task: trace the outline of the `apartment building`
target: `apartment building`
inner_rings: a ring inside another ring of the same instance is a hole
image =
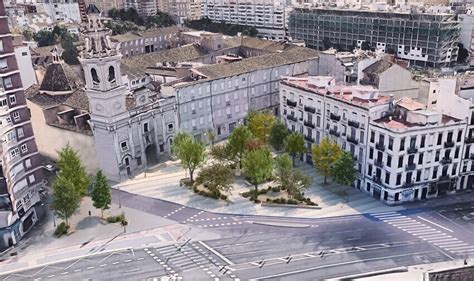
[[[376,11],[361,9],[310,7],[312,8],[298,7],[290,13],[288,26],[289,34],[292,38],[305,40],[307,46],[321,50],[325,49],[327,45],[334,45],[343,50],[351,50],[357,47],[362,47],[363,43],[372,49],[378,49],[409,61],[413,65],[432,67],[444,67],[449,66],[457,60],[458,44],[460,33],[460,25],[455,14],[410,13],[395,11]]]
[[[182,130],[191,132],[196,138],[205,140],[204,133],[210,129],[214,129],[218,140],[224,139],[232,132],[233,128],[243,121],[249,110],[269,110],[278,115],[279,109],[279,81],[281,76],[291,76],[307,74],[317,61],[318,56],[316,51],[305,48],[296,47],[286,52],[269,54],[250,58],[227,64],[215,64],[191,69],[191,77],[174,81],[170,83],[163,84],[161,90],[163,94],[177,96],[178,118]]]
[[[265,38],[276,40],[282,40],[286,38],[287,15],[292,9],[284,4],[286,2],[266,0],[249,1],[247,0],[234,1],[224,0],[203,0],[202,5],[202,15],[216,22],[224,22],[232,24],[236,24],[256,27],[258,31],[258,35]]]
[[[42,4],[45,11],[53,20],[55,23],[60,21],[65,22],[74,22],[78,23],[82,22],[81,12],[78,0],[66,1],[68,0],[44,0],[46,1]]]
[[[357,163],[358,177],[353,186],[388,204],[395,204],[434,197],[466,188],[473,188],[472,184],[467,183],[467,178],[462,185],[459,179],[461,164],[471,160],[463,156],[471,153],[464,150],[466,120],[427,109],[425,105],[406,97],[399,99],[389,96],[380,95],[377,89],[369,85],[356,85],[348,86],[338,85],[333,77],[299,77],[284,78],[281,83],[280,92],[280,106],[282,113],[281,118],[290,130],[303,133],[309,149],[313,143],[319,143],[324,136],[335,141],[344,149],[352,154]],[[311,151],[302,157],[306,162],[311,163]]]
[[[347,86],[338,85],[333,77],[324,76],[298,78],[294,77],[286,77],[281,81],[280,92],[281,119],[291,131],[302,133],[307,143],[308,152],[302,158],[308,163],[312,163],[311,153],[310,149],[313,143],[319,144],[323,138],[327,137],[335,141],[353,156],[357,163],[358,177],[354,185],[358,188],[362,188],[364,183],[364,173],[366,164],[367,146],[367,139],[369,128],[369,120],[380,118],[384,112],[388,111],[390,104],[390,97],[380,96],[377,89],[371,86],[363,86],[359,85]]]
[[[104,12],[105,14],[103,15],[106,15],[108,10],[115,8],[116,9],[120,9],[124,8],[125,2],[124,0],[86,0],[85,3],[86,7],[90,4],[94,4],[99,10]],[[86,16],[87,18],[87,13]]]
[[[38,219],[35,208],[36,204],[40,202],[38,191],[39,187],[42,183],[42,170],[30,120],[29,112],[26,103],[20,75],[15,57],[14,49],[3,2],[0,5],[0,132],[2,140],[1,158],[0,193],[0,249],[4,249],[14,245],[28,232]]]

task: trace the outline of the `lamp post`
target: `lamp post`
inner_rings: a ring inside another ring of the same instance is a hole
[[[118,192],[119,204],[119,208],[121,208],[121,192],[120,185],[122,178],[122,172],[124,167],[123,163],[120,163],[119,166],[119,176],[120,182],[118,186]]]

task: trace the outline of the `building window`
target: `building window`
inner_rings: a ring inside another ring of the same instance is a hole
[[[389,185],[390,181],[390,173],[389,172],[385,172],[385,184]]]
[[[0,39],[0,52],[3,52],[4,50],[3,44],[3,40]]]
[[[168,124],[167,128],[168,126],[168,132],[172,132],[174,130],[174,126],[171,122],[170,124]]]
[[[374,143],[375,136],[375,132],[373,131],[371,131],[370,140],[371,143]]]
[[[20,147],[22,153],[26,153],[28,150],[27,144],[22,144]]]
[[[3,81],[4,87],[7,89],[14,87],[13,86],[11,77],[6,77],[8,78],[4,78]]]
[[[0,101],[0,107],[4,107],[8,105],[7,100],[8,99],[3,99],[1,100]]]
[[[15,103],[16,105],[16,96],[14,95],[10,95],[9,98],[10,104],[14,105]]]
[[[400,151],[403,151],[404,150],[405,142],[405,138],[401,138],[400,143]]]
[[[455,159],[459,157],[460,148],[458,147],[456,147],[454,157]]]
[[[459,130],[458,133],[457,138],[457,142],[461,142],[462,138],[462,130]]]
[[[14,131],[10,131],[7,135],[7,141],[10,142],[16,139],[16,135]]]
[[[123,151],[127,151],[128,149],[128,145],[126,141],[124,141],[120,143],[121,150]]]
[[[425,147],[426,135],[422,135],[421,137],[420,148],[424,148]]]
[[[423,163],[423,159],[424,155],[425,154],[421,153],[420,152],[418,160],[418,164],[422,165]]]
[[[437,178],[438,168],[436,167],[434,167],[432,177],[432,179],[436,179]]]
[[[35,181],[35,177],[33,173],[32,175],[30,175],[28,179],[29,179],[30,184],[34,183]]]
[[[144,123],[143,126],[143,131],[144,133],[148,133],[149,131],[149,123]]]
[[[389,167],[391,167],[392,156],[391,155],[387,155],[387,160],[386,165]]]
[[[20,119],[20,113],[18,111],[14,111],[12,114],[12,116],[15,121],[19,121]]]
[[[10,153],[10,154],[11,157],[9,158],[13,159],[17,157],[17,155],[18,157],[20,153],[18,148],[15,148],[11,150]]]
[[[0,59],[0,68],[1,70],[9,68],[8,67],[7,60],[5,59]]]
[[[441,145],[442,141],[443,133],[440,133],[438,134],[437,145]]]
[[[114,67],[112,66],[110,66],[108,70],[108,81],[112,84],[116,82],[115,73]]]
[[[401,184],[401,179],[402,175],[401,174],[397,174],[396,182],[396,186],[397,186]]]
[[[91,71],[91,75],[93,82],[94,86],[98,86],[98,85],[100,82],[100,80],[98,76],[97,72],[95,68],[92,68]]]
[[[137,165],[140,166],[142,165],[142,160],[141,156],[140,156],[136,158],[137,162]]]
[[[24,132],[22,127],[19,127],[17,130],[17,134],[18,138],[20,138],[24,137]]]
[[[398,164],[398,168],[401,168],[403,165],[403,161],[404,157],[403,156],[399,156]]]
[[[372,146],[369,150],[369,159],[373,159],[373,149]]]

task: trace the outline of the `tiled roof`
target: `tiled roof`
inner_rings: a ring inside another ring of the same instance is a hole
[[[120,34],[112,36],[111,35],[111,40],[115,42],[124,42],[134,40],[143,38],[141,36],[135,33],[129,32],[128,33]]]
[[[64,95],[49,95],[45,93],[41,93],[38,85],[33,85],[25,90],[25,95],[27,99],[43,108],[47,108],[59,105],[66,105],[76,109],[89,110],[89,104],[88,99],[86,93],[83,89],[76,89],[73,93]]]
[[[216,64],[198,68],[195,70],[210,79],[215,79],[224,77],[228,77],[257,70],[304,61],[318,57],[318,51],[307,48],[294,48],[294,49],[281,53],[273,53],[255,57],[248,58],[231,64]]]
[[[121,66],[121,70],[122,74],[126,74],[127,75],[129,80],[134,80],[140,78],[142,78],[146,76],[145,68],[139,67],[133,67],[129,65],[122,63]]]
[[[161,28],[151,29],[141,32],[140,31],[140,35],[146,38],[154,37],[159,36],[165,34],[169,34],[183,31],[187,30],[187,28],[175,26],[171,26],[169,27],[165,27]]]
[[[378,60],[363,70],[364,73],[370,74],[377,75],[383,72],[393,66],[393,63],[388,61],[382,60]]]
[[[165,50],[157,52],[150,53],[139,55],[124,59],[122,63],[132,68],[138,68],[136,67],[144,68],[156,66],[157,63],[166,62],[181,62],[194,60],[198,58],[208,54],[207,52],[201,49],[198,45],[194,44],[190,44],[182,47]]]
[[[43,80],[40,87],[40,91],[61,92],[67,91],[71,91],[72,89],[69,79],[65,72],[62,64],[58,63],[53,63],[47,67]]]
[[[397,105],[402,107],[406,109],[411,111],[425,109],[426,107],[425,105],[412,99],[408,97],[404,97],[397,101]]]

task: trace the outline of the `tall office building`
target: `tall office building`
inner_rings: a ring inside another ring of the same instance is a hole
[[[0,6],[0,126],[1,144],[0,149],[1,153],[0,198],[0,249],[9,247],[17,243],[38,219],[36,213],[35,206],[40,200],[38,193],[38,189],[42,181],[42,174],[39,156],[30,119],[30,113],[27,107],[24,93],[12,42],[12,37],[8,27],[4,4],[1,1]]]
[[[460,31],[460,25],[454,14],[405,13],[394,11],[374,11],[349,9],[317,8],[297,8],[289,15],[289,33],[292,38],[304,40],[308,47],[316,48],[321,50],[333,47],[344,50],[351,50],[357,46],[365,48],[378,49],[395,55],[399,58],[409,60],[412,65],[432,67],[446,67],[457,60],[458,46]]]

